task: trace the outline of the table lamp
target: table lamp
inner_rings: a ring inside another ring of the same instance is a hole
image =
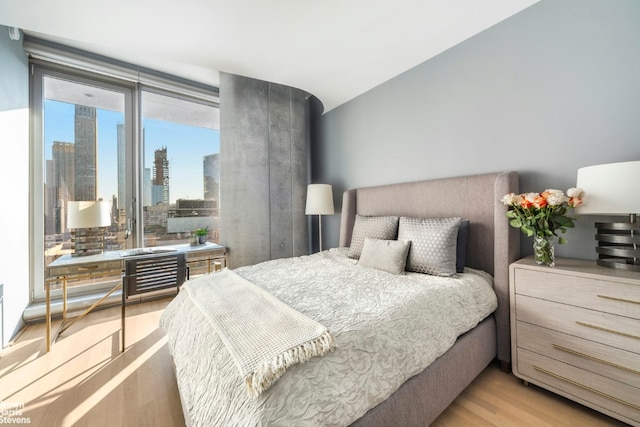
[[[331,184],[309,184],[307,188],[307,194],[305,214],[308,215],[318,215],[319,221],[319,250],[322,251],[322,215],[330,215],[334,214],[334,208],[332,190]]]
[[[598,243],[596,250],[598,256],[597,265],[628,270],[640,271],[640,225],[637,221],[637,215],[640,211],[640,161],[629,161],[591,166],[578,169],[576,186],[584,190],[583,203],[580,207],[576,208],[576,214],[583,215],[627,216],[629,222],[595,222],[597,233],[595,237]]]
[[[111,225],[110,203],[102,201],[69,201],[67,204],[67,228],[71,230],[71,238],[73,249],[72,256],[84,256],[102,253],[104,249],[104,228]]]

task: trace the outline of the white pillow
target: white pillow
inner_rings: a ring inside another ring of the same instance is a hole
[[[407,257],[411,243],[407,241],[385,240],[366,238],[359,258],[358,265],[369,267],[395,274],[404,274]]]

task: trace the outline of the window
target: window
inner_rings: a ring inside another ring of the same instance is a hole
[[[188,243],[193,230],[204,228],[209,229],[208,239],[215,242],[219,241],[219,185],[220,181],[219,154],[220,150],[218,126],[209,106],[151,91],[142,90],[142,113],[144,157],[143,211],[144,215],[144,246],[151,246],[175,243]]]
[[[34,262],[33,299],[43,299],[47,266],[56,259],[72,252],[72,235],[67,223],[68,203],[74,201],[108,201],[110,208],[110,225],[105,227],[104,250],[108,251],[137,247],[187,243],[192,232],[198,228],[208,228],[208,241],[219,242],[219,111],[216,103],[167,89],[46,63],[35,60],[32,79],[34,194],[44,195],[33,200]],[[100,291],[112,286],[119,276],[96,279],[92,277],[69,283],[69,295]],[[56,283],[52,283],[52,295],[56,294]]]

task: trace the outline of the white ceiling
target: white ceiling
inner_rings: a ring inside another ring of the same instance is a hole
[[[180,1],[158,0],[0,0],[0,24],[19,28],[28,34],[212,85],[219,85],[218,71],[222,71],[283,84],[304,90],[318,97],[328,111],[530,6],[540,0],[336,0],[184,0]]]

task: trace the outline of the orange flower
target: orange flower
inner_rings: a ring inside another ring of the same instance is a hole
[[[546,198],[542,195],[537,197],[533,200],[533,207],[538,208],[543,208],[547,206],[547,202]]]
[[[532,207],[532,202],[523,197],[520,203],[520,206],[525,209],[528,209]]]

